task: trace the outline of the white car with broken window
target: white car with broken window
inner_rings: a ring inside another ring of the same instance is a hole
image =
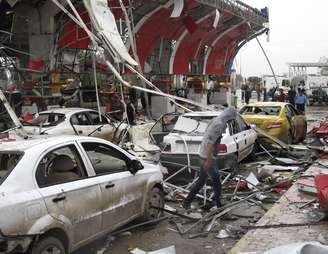
[[[98,138],[75,136],[62,136],[52,137],[44,136],[26,140],[0,142],[0,191],[1,195],[0,206],[0,253],[24,253],[28,251],[33,254],[48,253],[64,254],[69,253],[96,238],[116,229],[126,223],[137,218],[151,219],[158,218],[161,214],[160,210],[152,207],[164,208],[163,188],[161,184],[163,176],[158,165],[139,161],[132,155],[109,142]]]
[[[161,159],[161,163],[168,168],[175,168],[190,164],[192,166],[199,166],[199,160],[198,160],[200,145],[202,141],[204,133],[209,122],[217,116],[219,116],[222,111],[196,112],[188,113],[179,116],[175,116],[175,123],[173,128],[167,128],[168,125],[162,124],[157,124],[150,134],[154,142],[161,145],[162,150]],[[253,153],[255,148],[255,142],[257,138],[256,132],[237,114],[237,116],[235,120],[228,122],[226,130],[222,137],[221,143],[218,148],[218,157],[222,167],[237,169],[238,167],[238,163]],[[163,123],[167,122],[168,115],[164,117],[161,121]],[[170,120],[174,119],[172,116]]]
[[[102,114],[100,119],[98,112],[94,110],[79,108],[58,108],[38,113],[34,119],[28,122],[24,122],[24,128],[28,134],[38,134],[61,135],[80,135],[87,136],[89,135],[98,137],[103,138],[108,140],[112,140],[116,127],[116,126],[110,119],[103,115]]]

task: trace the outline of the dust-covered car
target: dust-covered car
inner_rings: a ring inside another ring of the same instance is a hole
[[[307,125],[306,116],[300,112],[292,105],[288,103],[280,102],[255,102],[244,106],[240,111],[240,113],[246,122],[251,125],[255,125],[270,135],[283,141],[289,144],[295,143],[301,141],[306,137],[307,131]]]
[[[64,254],[72,251],[100,236],[116,229],[122,225],[136,218],[152,219],[161,216],[160,210],[152,207],[164,207],[163,191],[161,183],[163,177],[158,165],[142,162],[130,154],[109,142],[98,138],[75,136],[47,137],[28,139],[30,140],[0,142],[0,190],[1,194],[0,207],[0,253],[24,253],[28,251],[33,254],[46,253]]]
[[[161,159],[161,163],[168,168],[174,168],[184,165],[198,166],[199,162],[199,149],[208,123],[214,118],[220,115],[223,111],[211,111],[209,112],[194,112],[181,115],[174,114],[170,115],[164,115],[154,126],[150,133],[151,138],[153,142],[162,147]],[[228,122],[225,133],[222,136],[221,142],[218,148],[218,157],[223,167],[238,169],[238,163],[250,155],[251,155],[255,148],[255,143],[257,136],[256,132],[237,114],[236,119]]]
[[[47,111],[39,112],[34,119],[28,122],[23,122],[24,128],[28,134],[38,134],[61,135],[79,135],[86,136],[90,135],[102,138],[109,140],[112,140],[114,133],[116,129],[116,124],[104,115],[99,116],[99,113],[95,110],[79,108],[58,108],[50,110]]]

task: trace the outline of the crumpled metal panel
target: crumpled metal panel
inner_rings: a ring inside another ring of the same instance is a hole
[[[111,11],[108,7],[108,3],[107,0],[83,0],[83,2],[88,11],[90,17],[94,28],[97,32],[116,55],[116,56],[120,58],[119,60],[123,61],[135,66],[139,64],[131,57],[128,51],[123,42],[118,30],[116,23],[115,18]]]

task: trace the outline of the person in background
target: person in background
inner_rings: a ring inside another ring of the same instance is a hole
[[[232,107],[228,107],[218,116],[211,121],[208,125],[204,134],[199,153],[201,166],[198,180],[193,187],[188,195],[183,202],[182,205],[186,210],[190,209],[192,201],[200,190],[205,184],[209,175],[212,179],[213,184],[212,186],[214,193],[215,203],[218,208],[222,206],[220,201],[221,195],[221,186],[218,161],[217,162],[218,146],[220,145],[222,136],[225,131],[227,127],[227,122],[228,122],[236,118],[237,114],[235,109]]]
[[[128,122],[131,125],[135,125],[136,123],[136,111],[134,105],[129,98],[126,98],[125,101],[126,106],[126,110]]]
[[[282,88],[280,88],[279,91],[279,102],[285,102],[286,100],[286,96]]]
[[[245,84],[243,83],[241,87],[241,91],[242,99],[241,97],[243,103],[245,99]]]
[[[215,83],[212,77],[210,75],[207,82],[207,104],[210,105],[211,103],[210,99],[212,94],[214,90],[214,85]]]
[[[305,112],[305,105],[307,104],[308,100],[306,95],[305,94],[305,90],[298,89],[298,93],[295,98],[295,102],[297,110],[299,110],[303,115]]]
[[[264,102],[267,101],[267,90],[265,82],[264,81],[263,90],[263,100]]]
[[[246,84],[245,87],[245,103],[248,104],[251,97],[251,91],[250,87]]]
[[[261,101],[261,94],[262,90],[261,92],[261,87],[259,83],[256,87],[257,99],[257,101]]]
[[[289,103],[293,105],[295,108],[295,102],[296,92],[293,86],[291,86],[289,91],[288,92],[288,99]]]

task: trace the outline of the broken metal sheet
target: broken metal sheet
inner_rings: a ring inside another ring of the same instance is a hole
[[[302,145],[288,145],[294,150],[308,150],[310,149],[306,146]]]
[[[172,18],[176,18],[180,17],[184,7],[184,0],[174,0],[174,8],[172,12],[170,17]]]
[[[317,194],[317,190],[315,184],[314,179],[310,179],[306,178],[304,179],[299,179],[297,182],[297,184],[298,190],[304,192],[308,194],[315,195]]]
[[[137,248],[129,252],[132,254],[176,254],[175,247],[176,246],[171,246],[169,247],[155,251],[151,251],[149,252],[141,250]]]
[[[220,17],[220,13],[218,9],[216,9],[214,22],[213,23],[213,27],[216,28],[217,28],[219,21]]]
[[[261,167],[262,170],[270,172],[272,171],[272,173],[275,171],[299,171],[300,169],[300,167],[296,166],[287,166],[271,165],[265,165]]]
[[[328,211],[328,174],[321,174],[317,176],[316,176],[314,180],[317,191],[317,197],[319,202],[320,208],[325,209],[323,210]]]
[[[255,189],[255,185],[256,187],[259,183],[259,182],[254,173],[251,172],[247,178],[246,179],[248,188],[251,189]]]
[[[325,153],[327,153],[328,151],[328,146],[306,146],[310,149],[315,150]]]
[[[278,145],[282,148],[288,150],[289,150],[289,145],[288,145],[282,141],[270,135],[264,131],[257,127],[255,128],[253,128],[257,133],[269,139]]]
[[[328,161],[324,160],[319,160],[315,162],[317,163],[317,164],[324,167],[328,168]]]
[[[276,157],[272,159],[269,161],[273,164],[284,165],[300,165],[304,163],[299,161],[298,161],[288,158]]]
[[[108,0],[82,0],[88,12],[93,25],[93,27],[102,38],[105,42],[115,54],[119,57],[122,62],[126,62],[134,66],[138,65],[136,61],[129,54],[127,49],[122,40],[121,36],[118,31],[115,18],[114,16],[108,7]]]

